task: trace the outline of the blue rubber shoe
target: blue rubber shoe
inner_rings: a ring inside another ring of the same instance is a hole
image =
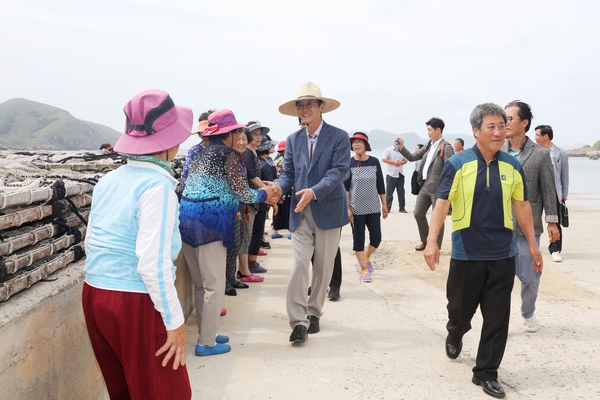
[[[290,232],[288,235],[288,239],[292,240],[290,239],[292,239],[292,235]]]
[[[223,344],[228,343],[229,341],[229,337],[224,335],[220,335],[218,333],[216,336],[216,343]]]
[[[271,233],[271,238],[274,239],[284,238],[282,237],[284,236],[278,233],[277,234],[273,233],[272,235]]]
[[[231,347],[230,345],[218,343],[212,346],[206,346],[198,344],[196,345],[195,352],[196,356],[207,356],[223,354],[231,351]]]
[[[256,262],[255,266],[253,267],[249,267],[249,269],[252,274],[265,273],[267,272],[267,269],[261,266],[259,262]]]

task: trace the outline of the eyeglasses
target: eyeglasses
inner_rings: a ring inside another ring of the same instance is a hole
[[[296,106],[297,110],[300,110],[304,108],[311,108],[316,104],[318,104],[318,101],[314,100],[309,100],[303,103],[301,102],[296,102]]]
[[[512,122],[514,118],[512,117],[507,117],[507,123],[511,123]],[[516,117],[519,118],[514,120],[520,120],[520,118]]]

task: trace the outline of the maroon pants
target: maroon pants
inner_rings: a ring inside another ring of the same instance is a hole
[[[104,378],[111,399],[178,399],[191,399],[191,389],[186,366],[179,366],[178,370],[173,370],[173,357],[164,368],[161,364],[165,354],[156,358],[155,353],[167,340],[166,330],[160,314],[155,308],[148,294],[104,290],[95,288],[84,282],[82,298],[83,308],[87,327],[93,350]]]

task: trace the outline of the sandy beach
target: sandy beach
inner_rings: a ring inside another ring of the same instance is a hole
[[[392,213],[383,223],[383,243],[372,258],[375,269],[372,284],[360,283],[357,262],[351,252],[352,240],[350,226],[342,230],[343,280],[340,302],[326,301],[321,322],[321,332],[310,336],[306,343],[292,346],[288,341],[290,331],[285,306],[285,292],[292,263],[291,241],[286,239],[270,240],[272,248],[260,262],[269,269],[264,282],[239,291],[236,297],[225,296],[227,315],[222,317],[219,333],[230,335],[232,350],[229,354],[210,357],[195,357],[194,348],[197,337],[195,314],[188,319],[188,350],[187,365],[195,399],[293,399],[316,398],[339,399],[491,399],[471,382],[481,325],[479,310],[472,322],[473,329],[465,335],[462,353],[456,360],[449,360],[444,354],[445,325],[447,321],[445,289],[450,253],[450,226],[447,222],[440,265],[434,273],[428,269],[421,253],[414,250],[418,236],[410,202],[408,214]],[[536,312],[541,328],[536,334],[525,333],[522,329],[519,282],[515,281],[508,346],[498,375],[509,399],[600,399],[600,274],[598,270],[599,248],[594,239],[600,223],[600,211],[582,207],[570,207],[571,227],[564,229],[563,263],[553,263],[545,245],[541,245],[545,263]],[[548,242],[545,233],[540,242]]]

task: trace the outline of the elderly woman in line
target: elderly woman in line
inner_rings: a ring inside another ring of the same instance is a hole
[[[190,108],[176,106],[168,94],[160,90],[148,90],[137,95],[125,105],[126,123],[125,132],[114,146],[114,151],[129,155],[128,163],[102,177],[95,187],[85,243],[87,254],[82,299],[84,314],[90,340],[111,399],[191,399],[191,388],[185,364],[186,346],[186,330],[184,317],[174,284],[176,268],[173,263],[182,247],[178,226],[178,204],[175,188],[177,184],[170,163],[177,153],[179,146],[189,135],[193,119]]]
[[[183,192],[187,178],[189,167],[197,157],[204,148],[210,144],[210,141],[202,136],[204,130],[208,125],[208,116],[216,110],[212,109],[201,114],[198,119],[199,123],[196,127],[191,134],[196,134],[201,138],[201,142],[194,145],[189,148],[183,167],[179,183],[179,192]]]
[[[196,356],[205,356],[222,354],[230,351],[229,337],[217,334],[218,323],[224,298],[225,286],[226,248],[234,248],[234,229],[239,203],[276,202],[281,195],[279,187],[272,185],[266,186],[258,190],[250,189],[244,177],[236,152],[232,147],[238,140],[240,134],[244,134],[244,125],[238,124],[232,110],[223,109],[210,114],[203,136],[209,138],[210,144],[198,156],[190,166],[187,180],[180,204],[180,228],[183,244],[183,251],[194,285],[199,337],[195,351]]]
[[[227,249],[226,274],[226,287],[225,294],[231,296],[237,296],[237,289],[245,289],[250,287],[236,278],[237,264],[238,256],[243,254],[246,255],[248,244],[246,233],[248,229],[251,229],[250,222],[250,213],[249,206],[243,203],[239,204],[234,230],[234,235],[235,247]],[[246,134],[240,134],[237,143],[233,145],[236,152],[243,172],[244,177],[247,181],[247,172],[243,155],[247,147],[248,142]],[[240,273],[245,276],[250,277],[261,278],[256,275],[251,274],[248,270],[247,261],[246,264],[240,263]],[[259,280],[252,280],[252,282],[262,282],[262,278]]]

